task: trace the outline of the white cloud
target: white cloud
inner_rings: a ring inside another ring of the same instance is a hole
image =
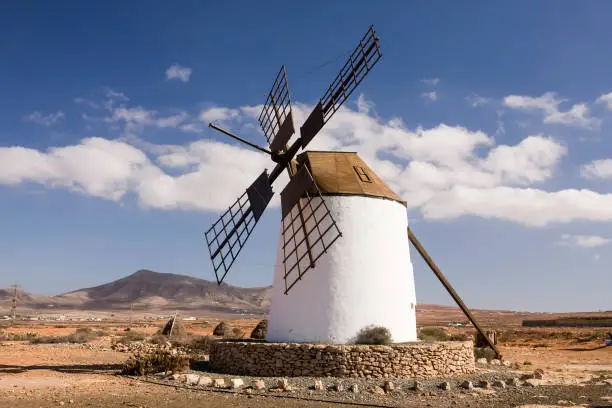
[[[203,130],[199,124],[189,123],[191,124],[185,124],[181,126],[180,127],[181,130],[185,132],[196,133],[201,133]]]
[[[177,114],[169,116],[160,116],[157,111],[149,110],[140,107],[128,108],[123,107],[114,109],[112,116],[104,119],[105,122],[125,122],[125,134],[133,134],[141,132],[144,126],[153,126],[159,128],[176,128],[190,118],[186,112],[181,112]]]
[[[122,102],[124,103],[130,100],[124,93],[114,91],[111,89],[107,89],[105,96],[106,98],[103,103],[104,108],[110,112],[114,110],[117,103],[119,103],[119,107],[123,106]]]
[[[440,81],[440,79],[438,78],[431,78],[429,79],[422,79],[421,82],[427,85],[432,86],[436,86]]]
[[[599,160],[595,160],[589,163],[582,165],[580,171],[582,177],[589,180],[600,179],[612,179],[612,159],[603,159]]]
[[[421,94],[422,97],[428,100],[432,101],[436,101],[437,99],[437,92],[435,91],[431,91],[433,92],[426,92]]]
[[[407,200],[410,209],[419,209],[424,218],[434,220],[451,219],[467,215],[500,219],[532,226],[539,226],[576,220],[612,221],[612,194],[604,194],[589,190],[568,189],[557,191],[539,190],[536,185],[551,179],[560,161],[567,153],[567,148],[550,136],[539,134],[531,135],[514,145],[497,145],[492,137],[481,131],[442,124],[429,128],[408,129],[398,117],[384,122],[372,112],[371,103],[363,100],[359,109],[341,108],[307,148],[311,150],[356,151],[390,187]],[[240,145],[203,140],[184,145],[159,145],[146,142],[129,133],[122,140],[84,139],[80,144],[43,152],[19,147],[3,148],[0,152],[0,183],[9,184],[35,182],[46,186],[75,189],[91,195],[118,200],[131,191],[143,206],[170,209],[220,210],[230,205],[266,166],[270,171],[274,165],[267,156]],[[110,122],[138,125],[192,127],[178,115],[163,117],[142,107],[130,108],[114,109]],[[248,106],[235,109],[218,107],[201,111],[201,120],[225,120],[255,127],[261,106]],[[296,102],[293,107],[297,127],[303,122],[313,107]],[[284,185],[283,178],[276,183],[275,191],[280,191]]]
[[[557,243],[560,245],[574,247],[589,248],[593,248],[603,246],[609,244],[612,240],[604,237],[593,235],[577,235],[563,234],[560,239]]]
[[[48,115],[44,115],[37,111],[29,114],[23,117],[24,121],[36,123],[46,126],[50,126],[56,123],[65,117],[64,112],[60,111],[55,112]]]
[[[484,97],[474,93],[470,94],[467,98],[466,96],[466,101],[473,107],[477,107],[486,105],[491,103],[495,101],[492,98]]]
[[[166,70],[166,76],[168,80],[174,79],[178,79],[184,82],[188,82],[192,73],[192,68],[184,67],[178,64],[174,64]]]
[[[87,138],[77,145],[50,149],[46,152],[20,147],[0,148],[0,184],[18,184],[24,182],[33,182],[52,187],[63,187],[89,195],[117,201],[141,179],[155,175],[156,171],[145,154],[139,150],[129,145],[100,138]]]
[[[357,111],[361,113],[367,114],[373,111],[374,105],[371,101],[366,100],[364,95],[360,94],[357,101]]]
[[[609,92],[611,93],[603,94],[596,99],[596,103],[605,103],[608,109],[612,109],[612,92]]]
[[[517,95],[509,95],[504,98],[504,105],[512,109],[533,110],[540,110],[544,115],[543,122],[549,124],[558,124],[593,129],[599,128],[602,120],[589,116],[590,110],[586,104],[575,104],[567,111],[560,111],[558,106],[562,103],[567,101],[567,99],[558,99],[554,92],[547,92],[538,97],[523,96]]]
[[[240,111],[236,109],[232,109],[224,107],[212,107],[214,108],[203,109],[199,116],[200,120],[208,122],[224,121],[238,117],[240,113]]]

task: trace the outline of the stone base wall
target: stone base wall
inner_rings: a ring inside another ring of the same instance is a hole
[[[255,376],[281,376],[285,377],[300,376],[364,377],[371,378],[406,377],[421,378],[466,374],[475,372],[475,362],[472,342],[409,343],[385,345],[334,345],[224,341],[216,341],[210,347],[210,365],[213,370],[222,373]]]

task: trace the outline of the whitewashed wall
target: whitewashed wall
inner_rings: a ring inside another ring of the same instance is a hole
[[[271,302],[267,340],[277,342],[313,342],[350,343],[361,328],[370,324],[381,325],[390,329],[395,342],[416,341],[416,319],[415,314],[416,300],[407,233],[407,209],[399,203],[389,200],[357,196],[326,196],[325,201],[332,213],[343,235],[318,261],[315,269],[309,269],[301,280],[288,294],[284,294],[284,268],[282,262],[282,236],[278,248]]]

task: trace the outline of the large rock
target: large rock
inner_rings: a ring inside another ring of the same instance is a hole
[[[252,331],[250,337],[250,338],[260,340],[264,340],[266,337],[267,333],[268,321],[267,319],[262,319]]]
[[[198,385],[198,384],[200,380],[200,376],[196,374],[186,374],[185,376],[185,380],[184,380],[187,385]]]
[[[232,389],[236,389],[240,388],[244,385],[244,381],[240,378],[234,378],[230,380],[231,386]]]
[[[232,328],[227,322],[223,321],[222,321],[215,327],[213,331],[213,335],[222,337],[229,336],[232,334]]]

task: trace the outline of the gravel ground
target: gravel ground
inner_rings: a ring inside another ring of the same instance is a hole
[[[548,386],[527,387],[522,380],[519,386],[508,385],[504,388],[492,386],[495,381],[502,381],[508,384],[508,379],[517,378],[523,373],[504,367],[489,367],[471,376],[451,377],[440,377],[435,379],[419,380],[420,386],[418,390],[414,389],[415,383],[413,379],[398,378],[386,379],[290,377],[286,379],[293,390],[282,392],[275,390],[280,377],[263,377],[266,387],[263,391],[249,389],[253,382],[263,378],[244,376],[235,376],[210,372],[206,370],[206,364],[202,364],[191,373],[216,379],[222,378],[228,386],[232,378],[241,378],[245,385],[239,390],[216,389],[211,386],[187,386],[183,383],[161,375],[147,377],[146,381],[177,387],[184,387],[205,392],[212,391],[236,396],[246,394],[247,398],[262,399],[279,398],[334,402],[342,404],[391,407],[406,406],[461,407],[514,407],[523,404],[539,404],[548,405],[555,404],[560,406],[579,405],[595,407],[612,407],[612,386],[589,384],[579,386]],[[373,393],[373,388],[384,387],[386,381],[391,381],[396,389],[385,393],[380,389]],[[325,390],[319,391],[312,389],[317,379],[322,381]],[[465,380],[473,382],[474,389],[468,390],[460,387]],[[349,387],[356,383],[359,388],[359,393],[349,392]],[[480,381],[487,381],[491,384],[490,388],[479,388]],[[450,390],[444,390],[439,387],[444,382],[450,383]],[[337,391],[335,387],[339,382],[343,385],[344,391]]]

